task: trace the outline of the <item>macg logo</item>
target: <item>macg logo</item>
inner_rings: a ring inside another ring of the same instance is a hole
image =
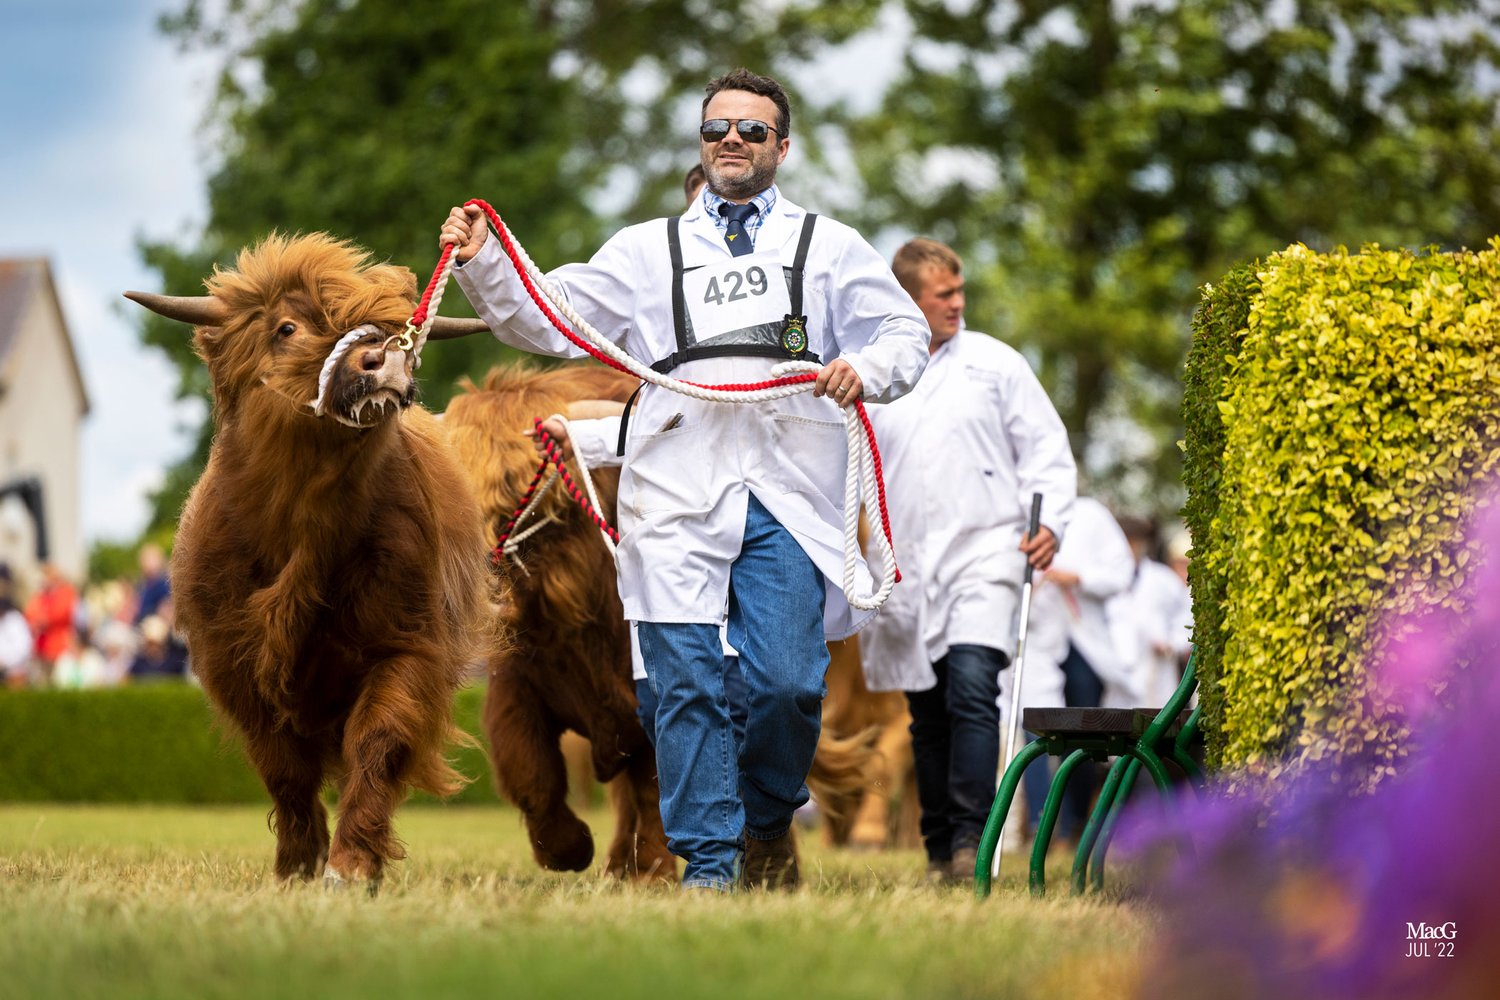
[[[1456,939],[1456,922],[1450,921],[1440,925],[1431,925],[1424,922],[1414,923],[1406,922],[1408,940],[1451,940]]]

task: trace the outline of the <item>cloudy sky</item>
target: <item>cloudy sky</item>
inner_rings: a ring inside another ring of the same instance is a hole
[[[142,265],[134,247],[138,238],[178,240],[195,232],[205,215],[204,170],[194,136],[212,79],[204,60],[182,56],[154,28],[159,13],[175,5],[173,0],[0,0],[0,257],[44,257],[50,261],[93,406],[84,430],[83,528],[88,539],[131,539],[146,524],[146,494],[157,484],[163,468],[184,454],[203,412],[200,404],[174,402],[175,374],[162,356],[139,345],[135,316],[119,294],[127,288],[159,290],[154,274]]]

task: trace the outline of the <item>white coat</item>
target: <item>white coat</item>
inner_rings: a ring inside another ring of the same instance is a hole
[[[1146,558],[1139,562],[1131,586],[1111,601],[1108,612],[1132,665],[1133,685],[1142,707],[1159,707],[1165,704],[1181,680],[1181,659],[1191,648],[1191,597],[1187,587],[1173,570],[1154,559]]]
[[[617,568],[625,616],[633,621],[721,624],[727,605],[729,568],[741,548],[748,495],[752,493],[795,539],[826,578],[825,630],[829,638],[843,638],[865,624],[871,613],[855,613],[842,595],[844,474],[847,460],[843,415],[831,400],[804,393],[773,402],[741,404],[704,402],[648,384],[632,413],[619,494]],[[926,365],[929,334],[925,321],[881,257],[851,228],[820,215],[809,250],[803,290],[810,349],[825,363],[841,357],[861,376],[866,401],[887,401],[910,391]],[[588,263],[564,265],[548,275],[571,305],[607,338],[647,364],[676,351],[671,301],[672,274],[664,218],[624,229],[608,241]],[[471,261],[455,271],[460,286],[500,340],[524,350],[573,358],[584,353],[553,329],[523,289],[497,239],[491,238]],[[757,382],[770,378],[771,358],[730,357],[689,361],[671,372],[674,378],[706,384]],[[732,255],[699,200],[681,218],[682,257],[687,268],[724,262]],[[774,253],[790,267],[806,212],[780,195],[756,236],[755,253]],[[874,587],[862,566],[857,585],[867,594]]]
[[[962,329],[933,354],[920,383],[911,393],[892,404],[870,408],[886,471],[886,491],[902,580],[861,645],[867,684],[873,690],[926,690],[937,681],[930,666],[956,644],[979,644],[1014,654],[1019,594],[1026,561],[1017,548],[1027,525],[1033,492],[1043,493],[1042,523],[1063,538],[1076,494],[1076,470],[1062,421],[1024,358],[1015,349],[982,333]]]
[[[1038,648],[1054,649],[1060,660],[1070,643],[1086,659],[1104,684],[1103,707],[1136,707],[1140,697],[1130,656],[1120,646],[1118,631],[1110,618],[1111,600],[1127,592],[1134,575],[1135,560],[1126,537],[1108,508],[1092,497],[1078,497],[1068,530],[1051,567],[1078,575],[1078,586],[1066,589],[1045,578],[1038,589],[1031,622],[1032,638]]]

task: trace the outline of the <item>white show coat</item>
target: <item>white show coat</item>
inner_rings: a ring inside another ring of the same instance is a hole
[[[1131,587],[1110,601],[1108,612],[1132,664],[1133,685],[1142,707],[1161,707],[1170,698],[1181,680],[1181,659],[1191,648],[1191,597],[1187,587],[1172,569],[1154,559],[1146,558],[1139,561]]]
[[[617,416],[571,420],[568,424],[570,442],[575,455],[582,459],[589,469],[620,466],[623,460],[616,451],[622,418]],[[637,681],[649,679],[640,649],[637,622],[631,620],[629,629],[632,666],[632,679]],[[724,657],[738,657],[738,651],[728,642],[727,623],[720,625],[720,638]]]
[[[773,402],[734,404],[705,402],[648,384],[633,410],[619,492],[618,584],[626,618],[634,621],[720,623],[725,619],[730,565],[740,551],[749,492],[788,530],[826,578],[825,631],[830,638],[844,637],[861,627],[872,613],[855,613],[843,596],[843,488],[847,451],[842,413],[832,401],[806,392]],[[825,363],[841,357],[859,373],[867,401],[887,401],[908,392],[926,366],[929,332],[922,316],[881,257],[851,228],[821,215],[816,222],[806,266],[803,307],[808,319],[809,349]],[[585,264],[567,264],[548,275],[572,306],[608,339],[648,364],[677,350],[671,304],[672,273],[664,218],[622,229]],[[527,351],[570,358],[584,353],[553,329],[523,289],[497,239],[491,238],[470,262],[455,270],[460,286],[500,340]],[[731,357],[689,361],[671,372],[674,378],[706,384],[765,381],[775,362],[768,358]],[[806,212],[780,195],[756,236],[755,250],[791,265]],[[732,256],[699,200],[680,218],[684,267],[722,263]],[[874,586],[862,565],[856,585],[867,594]]]
[[[1051,567],[1078,575],[1077,587],[1065,589],[1045,578],[1038,591],[1031,624],[1033,636],[1042,635],[1041,643],[1065,653],[1069,643],[1087,660],[1104,685],[1103,707],[1136,707],[1140,698],[1130,658],[1120,649],[1117,631],[1110,618],[1110,601],[1127,591],[1134,576],[1135,560],[1126,537],[1108,508],[1092,497],[1077,497],[1070,526]]]
[[[871,690],[926,690],[936,682],[930,666],[957,643],[995,647],[1013,657],[1020,587],[1026,561],[1017,548],[1027,525],[1033,492],[1043,493],[1042,523],[1063,538],[1076,492],[1076,470],[1062,421],[1024,358],[1015,349],[982,333],[962,329],[934,353],[919,384],[906,398],[870,410],[882,454],[892,531],[903,578],[861,645],[866,679]]]

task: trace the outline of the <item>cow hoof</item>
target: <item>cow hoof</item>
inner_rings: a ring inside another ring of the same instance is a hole
[[[586,871],[591,864],[594,856],[594,844],[592,834],[588,826],[576,817],[568,816],[535,837],[533,844],[534,856],[541,867],[555,871]]]
[[[372,898],[377,897],[380,883],[378,879],[364,880],[360,879],[346,878],[335,869],[330,866],[325,868],[323,880],[324,887],[328,892],[342,893],[363,882],[367,895]]]

